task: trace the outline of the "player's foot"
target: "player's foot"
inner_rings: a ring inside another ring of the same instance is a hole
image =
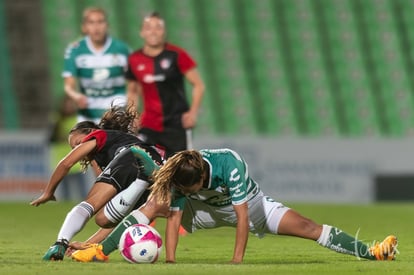
[[[179,231],[179,235],[181,236],[185,236],[189,233],[184,229],[185,228],[180,225]]]
[[[65,252],[68,247],[68,241],[64,239],[58,241],[53,245],[51,246],[45,254],[42,259],[48,261],[58,261],[63,260],[65,253]]]
[[[75,260],[81,262],[107,262],[110,258],[104,254],[102,250],[103,248],[101,244],[89,244],[91,245],[87,248],[82,250],[77,250],[72,253],[71,257]]]
[[[396,237],[392,235],[390,235],[385,238],[381,243],[377,242],[372,246],[369,249],[370,254],[374,256],[378,260],[393,260],[395,259],[395,255],[397,251],[398,242]]]
[[[149,224],[151,227],[155,227],[156,225],[156,220],[155,219]]]

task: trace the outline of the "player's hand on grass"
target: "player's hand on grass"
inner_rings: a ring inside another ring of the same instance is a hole
[[[82,250],[88,248],[90,244],[86,242],[73,241],[75,242],[71,242],[65,253],[65,256],[70,257],[71,257],[72,253],[77,250]]]
[[[228,263],[233,264],[241,264],[242,262],[242,260],[237,260],[233,259]]]
[[[35,206],[39,206],[41,204],[45,203],[49,201],[56,201],[56,196],[55,198],[54,194],[49,194],[43,193],[40,197],[34,200],[30,203],[30,205]]]
[[[70,247],[69,246],[65,252],[65,256],[67,257],[71,257],[72,253],[78,249],[74,249]]]
[[[76,250],[83,250],[89,247],[90,247],[91,244],[87,242],[83,242],[75,241],[69,244],[69,248],[73,250],[73,251]]]

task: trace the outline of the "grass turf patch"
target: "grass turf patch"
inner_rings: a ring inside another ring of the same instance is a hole
[[[369,243],[375,240],[381,241],[388,234],[395,234],[399,240],[399,254],[395,262],[382,262],[359,260],[354,257],[333,252],[320,246],[314,242],[294,237],[266,235],[262,240],[250,234],[243,265],[228,264],[232,256],[235,236],[234,228],[225,228],[201,230],[180,238],[177,254],[177,264],[164,264],[164,250],[158,263],[146,265],[131,264],[124,261],[117,251],[111,254],[109,263],[77,263],[68,258],[61,262],[45,262],[40,259],[56,238],[59,229],[67,213],[76,203],[70,202],[51,202],[36,208],[26,203],[0,203],[1,214],[0,239],[0,274],[105,274],[126,274],[126,272],[143,272],[139,274],[237,274],[333,274],[384,274],[389,273],[414,274],[414,267],[411,262],[414,252],[414,241],[411,237],[414,211],[414,203],[380,203],[364,205],[300,204],[286,204],[319,223],[331,224],[353,235],[358,232],[359,239]],[[98,229],[92,219],[73,240],[84,240]],[[164,236],[165,220],[159,217],[156,226],[157,230]]]

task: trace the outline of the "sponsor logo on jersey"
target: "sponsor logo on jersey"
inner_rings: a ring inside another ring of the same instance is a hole
[[[166,79],[165,75],[161,74],[156,75],[148,74],[146,75],[144,75],[143,80],[144,83],[148,83],[148,84],[156,82],[161,82],[165,80]]]
[[[223,194],[224,195],[219,195],[211,197],[205,200],[205,204],[206,203],[210,205],[219,207],[220,206],[230,205],[231,203],[231,197],[227,195]]]
[[[140,64],[136,67],[137,71],[141,71],[145,70],[145,64]]]
[[[238,181],[240,179],[240,175],[238,174],[238,170],[236,167],[235,169],[231,171],[230,177],[229,180],[232,181]]]
[[[110,74],[110,72],[109,70],[105,68],[100,68],[102,69],[95,69],[93,72],[93,80],[98,82],[106,79],[109,78]]]
[[[245,195],[246,192],[243,191],[242,193],[240,189],[238,189],[233,195],[234,198],[240,197]]]

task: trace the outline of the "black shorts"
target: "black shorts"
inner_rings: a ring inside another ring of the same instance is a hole
[[[140,177],[140,171],[138,162],[131,151],[129,149],[125,149],[119,153],[114,158],[97,178],[95,182],[104,182],[110,184],[116,188],[118,193],[125,189],[134,181],[138,178],[145,180],[144,178]]]
[[[188,149],[188,145],[191,141],[187,140],[187,131],[191,131],[184,129],[167,129],[161,132],[156,131],[146,128],[141,128],[139,131],[138,137],[145,142],[153,144],[162,146],[165,151],[167,158],[180,151]]]

